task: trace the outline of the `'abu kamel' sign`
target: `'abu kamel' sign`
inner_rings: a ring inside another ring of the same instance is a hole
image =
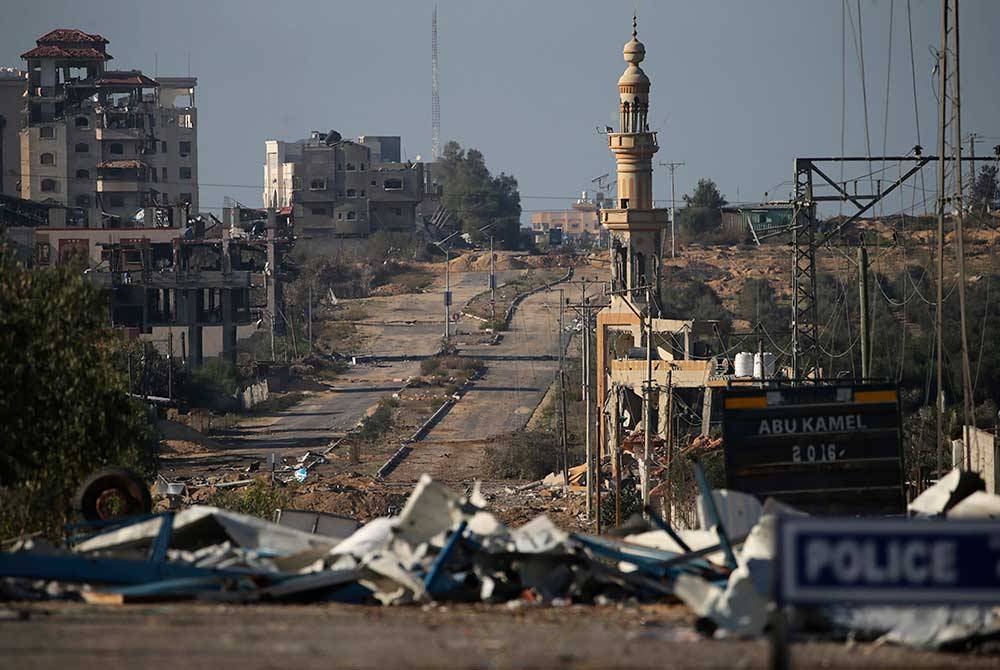
[[[903,485],[898,394],[894,385],[870,385],[846,386],[808,386],[772,389],[726,389],[723,402],[724,447],[728,488],[756,495],[761,498],[774,497],[809,512],[841,515],[902,513],[905,506]]]
[[[881,519],[835,519],[811,517],[784,517],[779,520],[777,554],[779,563],[776,600],[783,604],[863,603],[868,604],[1000,604],[1000,527],[993,521],[956,521]]]

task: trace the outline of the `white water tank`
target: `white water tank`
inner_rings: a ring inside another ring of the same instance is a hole
[[[753,363],[753,377],[757,379],[769,379],[774,377],[775,369],[775,357],[773,353],[768,352],[754,354]]]
[[[754,364],[754,355],[748,352],[739,352],[735,358],[735,375],[738,377],[748,377],[752,376]]]

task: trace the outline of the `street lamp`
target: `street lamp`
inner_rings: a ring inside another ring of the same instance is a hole
[[[445,246],[448,241],[460,234],[461,230],[458,230],[445,238],[439,242],[434,242],[435,245],[445,253],[446,257],[445,271],[446,277],[446,288],[444,297],[445,315],[445,344],[447,345],[450,340],[451,331],[450,326],[452,297],[450,287],[450,246]]]

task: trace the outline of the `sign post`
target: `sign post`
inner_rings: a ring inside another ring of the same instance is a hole
[[[896,387],[887,383],[844,386],[811,386],[727,389],[724,396],[723,439],[728,488],[752,494],[761,499],[772,497],[805,511],[830,515],[857,515],[902,514],[905,509],[900,417]]]
[[[1000,526],[994,521],[873,519],[837,519],[810,517],[781,517],[777,527],[777,548],[774,577],[774,616],[772,620],[772,667],[789,667],[783,613],[786,605],[830,605],[834,604],[915,606],[924,605],[997,605],[1000,601]]]

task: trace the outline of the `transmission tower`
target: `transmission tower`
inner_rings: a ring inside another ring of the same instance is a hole
[[[440,112],[439,89],[438,62],[437,16],[437,8],[435,4],[432,19],[432,145],[431,150],[432,160],[436,161],[440,156]]]

